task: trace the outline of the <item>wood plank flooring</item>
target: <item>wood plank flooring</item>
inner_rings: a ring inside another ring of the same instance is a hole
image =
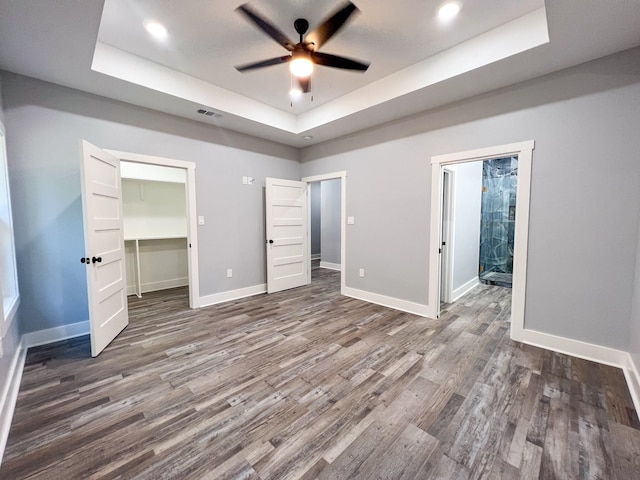
[[[340,296],[338,273],[319,269],[311,286],[267,296],[262,295],[198,310],[189,310],[186,289],[177,289],[130,300],[131,325],[96,359],[91,358],[88,337],[30,349],[0,476],[4,479],[418,479],[640,479],[640,425],[621,370],[511,342],[509,338],[510,289],[482,285],[445,310],[440,320],[427,319]]]

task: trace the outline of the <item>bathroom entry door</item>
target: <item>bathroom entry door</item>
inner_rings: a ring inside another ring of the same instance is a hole
[[[307,192],[308,184],[304,182],[270,178],[266,178],[266,247],[267,269],[267,293],[272,293],[309,284],[307,272],[308,266],[308,254],[307,243],[308,231]]]
[[[128,317],[124,257],[124,242],[121,195],[120,160],[86,141],[82,141],[81,182],[82,200],[84,219],[85,251],[81,261],[86,266],[90,325],[91,354],[94,358],[128,325]]]

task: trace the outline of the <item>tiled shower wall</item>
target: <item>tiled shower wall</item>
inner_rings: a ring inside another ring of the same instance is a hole
[[[513,274],[513,261],[516,195],[518,163],[517,157],[504,158],[487,160],[483,161],[483,188],[481,210],[480,258],[479,273],[481,279],[492,272],[508,274]]]

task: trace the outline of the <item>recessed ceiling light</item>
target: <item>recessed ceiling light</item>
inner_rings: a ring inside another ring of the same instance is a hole
[[[441,6],[438,12],[438,18],[444,22],[452,20],[459,12],[461,8],[459,4],[455,2],[447,2]]]
[[[157,22],[153,21],[146,21],[144,24],[145,29],[155,38],[159,40],[163,40],[167,37],[168,33],[166,28],[161,24]]]
[[[310,135],[306,135],[302,138],[305,140],[311,140],[313,137]]]
[[[290,96],[293,98],[297,98],[301,96],[303,92],[302,91],[299,87],[292,87],[289,92]]]

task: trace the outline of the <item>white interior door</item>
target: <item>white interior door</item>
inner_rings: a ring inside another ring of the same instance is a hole
[[[81,166],[82,199],[84,218],[85,244],[85,256],[81,261],[87,265],[87,279],[91,345],[92,356],[97,356],[128,324],[125,270],[125,257],[121,197],[120,160],[83,140],[82,145],[83,155]]]
[[[267,285],[268,294],[308,284],[307,269],[308,260],[307,243],[308,228],[307,207],[307,183],[298,181],[266,178],[266,227]]]
[[[450,303],[452,298],[453,282],[453,258],[452,253],[454,221],[454,197],[455,179],[454,172],[443,168],[442,199],[441,249],[441,272],[440,295],[440,300],[445,303]]]

